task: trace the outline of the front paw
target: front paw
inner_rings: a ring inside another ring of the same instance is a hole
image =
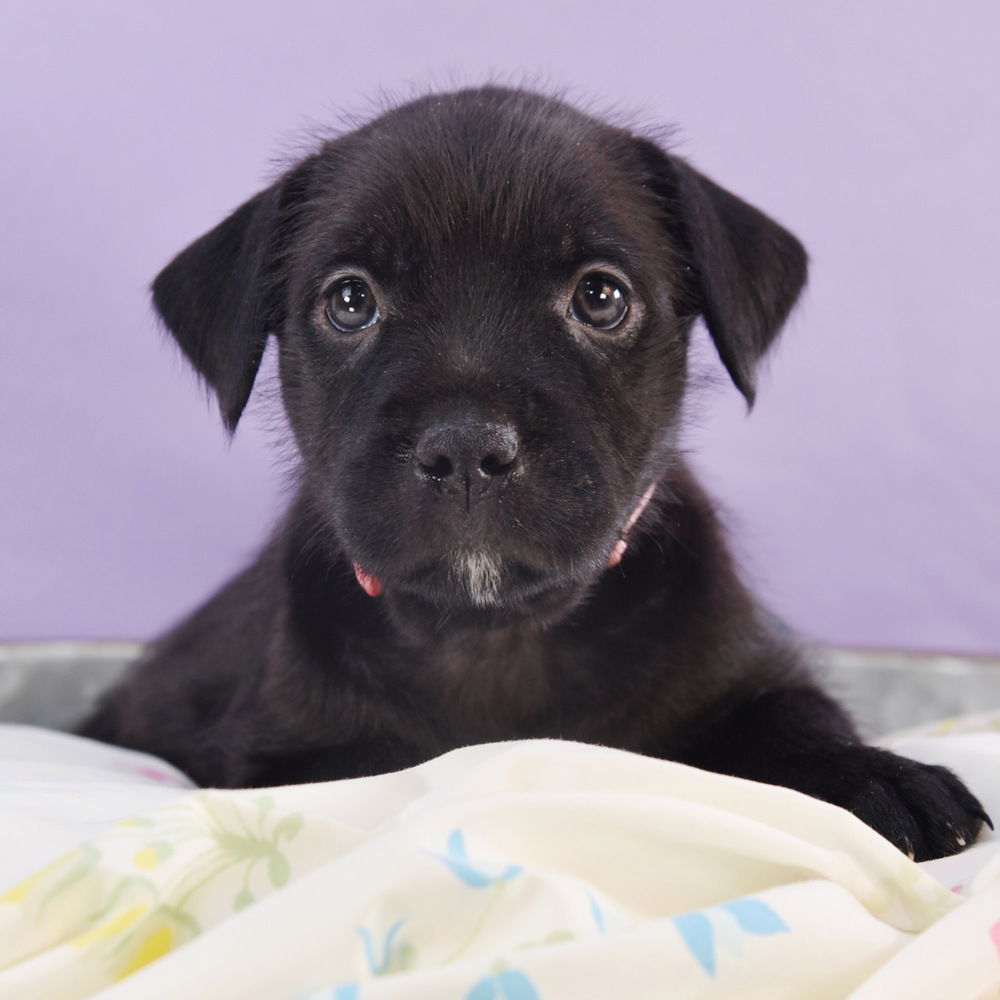
[[[878,748],[857,745],[846,750],[840,762],[842,782],[837,803],[852,812],[905,853],[919,862],[955,854],[972,844],[985,822],[992,830],[992,823],[981,804],[957,776],[945,767],[921,763]]]

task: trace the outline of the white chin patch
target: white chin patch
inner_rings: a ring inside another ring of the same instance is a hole
[[[493,554],[481,550],[456,552],[451,558],[451,568],[454,575],[468,593],[473,604],[480,607],[496,607],[500,605],[499,594],[501,579],[501,561]]]

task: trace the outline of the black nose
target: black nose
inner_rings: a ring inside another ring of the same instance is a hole
[[[416,474],[421,478],[437,485],[446,493],[465,497],[467,503],[481,496],[506,479],[516,466],[520,444],[518,436],[513,427],[505,423],[464,418],[440,420],[424,430],[417,441],[414,453]]]

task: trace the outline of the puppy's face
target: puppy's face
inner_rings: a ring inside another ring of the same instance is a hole
[[[329,144],[182,254],[156,281],[156,304],[194,363],[216,388],[231,427],[244,405],[266,333],[278,333],[284,401],[303,459],[303,488],[370,594],[383,593],[400,613],[422,610],[477,622],[526,615],[547,619],[571,606],[617,556],[616,546],[647,492],[668,470],[683,392],[687,333],[694,315],[704,314],[733,378],[750,398],[754,363],[777,331],[802,282],[805,260],[795,240],[768,219],[647,143],[554,101],[520,92],[485,90],[429,98],[404,106]],[[721,270],[714,295],[706,265]]]
[[[301,449],[310,494],[333,525],[361,580],[450,609],[528,609],[557,595],[573,595],[605,567],[618,533],[653,475],[676,422],[684,375],[684,324],[676,309],[681,292],[665,262],[674,253],[634,151],[581,116],[546,116],[546,105],[497,119],[472,101],[441,116],[432,101],[388,116],[324,154],[298,240],[292,248],[289,317],[280,346],[286,407]]]

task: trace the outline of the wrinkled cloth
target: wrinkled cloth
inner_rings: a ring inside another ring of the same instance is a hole
[[[97,789],[103,820],[87,804],[92,775],[77,774],[45,797],[45,817],[16,800],[28,792],[30,761],[10,762],[17,735],[9,730],[0,742],[0,843],[69,837],[67,820],[55,816],[59,796],[86,815],[76,841],[61,855],[0,894],[0,998],[142,1000],[195,996],[271,1000],[580,1000],[584,998],[897,998],[937,1000],[1000,996],[1000,843],[990,835],[958,857],[917,865],[847,812],[795,792],[604,748],[557,741],[526,741],[468,747],[398,774],[252,791],[185,790],[183,776],[152,760],[118,759],[120,751],[57,733],[40,740],[67,741],[82,768],[85,750],[105,754],[117,777]],[[912,733],[897,749],[958,770],[994,816],[1000,816],[1000,732],[981,730],[935,737]],[[36,786],[57,781],[50,758],[36,766]],[[115,806],[107,796],[109,784],[126,793]],[[20,791],[6,786],[19,773]]]

